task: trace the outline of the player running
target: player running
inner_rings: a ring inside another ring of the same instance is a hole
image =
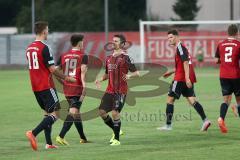
[[[238,114],[240,113],[240,64],[239,66],[240,58],[240,41],[237,40],[238,30],[238,29],[237,25],[233,24],[228,26],[228,38],[219,43],[216,52],[215,56],[216,60],[216,63],[220,63],[220,81],[222,92],[223,98],[223,102],[220,107],[220,116],[218,119],[218,124],[220,129],[222,133],[227,133],[228,130],[225,124],[225,117],[229,106],[231,102],[231,96],[233,92],[236,98],[237,106]]]
[[[203,122],[202,126],[200,130],[203,131],[207,131],[207,130],[211,124],[211,123],[207,118],[205,114],[202,106],[196,99],[195,93],[194,90],[194,83],[196,83],[196,78],[194,70],[192,63],[191,58],[187,49],[182,43],[179,37],[178,31],[176,30],[171,30],[169,31],[168,32],[168,38],[169,44],[175,47],[176,48],[175,59],[175,71],[172,71],[165,73],[164,77],[166,78],[170,76],[171,74],[175,73],[174,79],[168,93],[166,111],[166,125],[162,127],[156,128],[159,130],[172,130],[172,120],[174,109],[174,104],[175,100],[180,98],[182,94],[194,108],[200,116]]]
[[[75,83],[70,83],[66,81],[63,82],[64,86],[64,93],[70,107],[69,109],[69,113],[66,118],[63,125],[62,129],[60,133],[56,138],[56,142],[63,145],[69,145],[69,143],[63,138],[70,129],[74,121],[74,123],[76,128],[80,136],[80,143],[87,143],[87,139],[83,131],[82,121],[80,115],[80,109],[81,105],[86,93],[86,84],[85,80],[87,69],[88,60],[88,56],[86,55],[82,52],[83,46],[83,40],[84,36],[79,34],[75,34],[71,36],[71,40],[72,49],[69,51],[61,55],[60,59],[58,63],[59,67],[61,67],[66,76],[67,75],[76,78],[77,82]]]
[[[113,39],[114,45],[115,43],[115,48],[112,54],[106,58],[105,65],[105,73],[98,81],[98,78],[95,82],[98,88],[100,88],[100,82],[108,80],[108,85],[105,93],[102,98],[101,103],[99,107],[99,113],[106,125],[110,127],[114,132],[113,136],[110,141],[110,146],[115,146],[120,145],[119,137],[121,126],[120,113],[124,105],[128,89],[127,80],[131,78],[139,76],[139,73],[127,54],[126,50],[121,49],[121,45],[126,42],[126,38],[122,35],[114,35]],[[107,114],[112,110],[112,118]],[[133,72],[130,74],[128,74],[128,71]]]
[[[48,32],[48,22],[40,21],[35,23],[36,40],[29,45],[26,51],[26,56],[28,61],[29,67],[29,71],[31,82],[33,92],[39,105],[44,112],[44,117],[37,127],[31,131],[26,131],[26,135],[30,142],[31,146],[33,150],[37,150],[37,142],[36,137],[40,132],[44,130],[46,142],[45,148],[47,149],[54,148],[58,147],[52,144],[51,135],[51,131],[53,123],[57,120],[58,116],[58,112],[60,108],[58,97],[53,83],[52,74],[63,80],[71,82],[75,82],[76,80],[70,76],[66,76],[58,70],[54,64],[53,56],[50,52],[49,47],[42,41],[47,40]]]

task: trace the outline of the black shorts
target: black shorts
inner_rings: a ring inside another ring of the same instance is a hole
[[[34,92],[35,96],[40,107],[48,113],[51,113],[60,109],[59,101],[56,90],[52,88],[49,89],[41,91],[38,91]]]
[[[240,96],[240,78],[238,79],[234,79],[220,78],[220,82],[222,91],[222,95],[224,96],[229,95],[231,95],[233,92],[235,96]]]
[[[191,87],[193,88],[188,88],[185,82],[175,81],[173,81],[170,87],[168,94],[168,96],[173,97],[176,99],[179,99],[182,94],[185,97],[195,97],[194,86]]]
[[[67,96],[66,98],[69,104],[70,109],[71,108],[75,108],[80,109],[82,102],[80,100],[80,96]]]
[[[123,107],[125,102],[126,96],[125,94],[115,94],[105,93],[102,98],[101,103],[99,107],[99,109],[101,109],[107,112],[109,112],[113,110],[115,110],[119,112],[120,113]]]

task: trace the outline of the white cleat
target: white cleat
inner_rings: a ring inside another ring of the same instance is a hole
[[[203,132],[209,130],[207,129],[211,126],[211,122],[209,120],[205,120],[202,125],[201,129],[199,130]]]
[[[164,125],[166,126],[158,127],[157,130],[164,131],[171,131],[172,130],[172,126],[170,125]]]
[[[45,147],[45,149],[57,149],[58,147],[59,146],[46,144]]]

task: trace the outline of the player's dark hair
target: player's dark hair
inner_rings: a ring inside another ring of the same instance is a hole
[[[230,26],[229,24],[228,31],[228,35],[231,36],[236,36],[238,32],[238,28],[236,24],[231,24]]]
[[[48,26],[48,22],[44,21],[37,21],[35,24],[34,30],[36,34],[41,34],[46,28]]]
[[[177,30],[176,29],[172,29],[167,32],[169,34],[174,34],[172,35],[178,36],[179,34]]]
[[[81,41],[83,41],[84,36],[81,34],[73,34],[71,37],[70,42],[71,40],[71,44],[73,47],[77,46],[77,44]]]
[[[117,34],[113,36],[119,38],[121,43],[124,42],[126,42],[126,37],[124,35],[120,34]]]

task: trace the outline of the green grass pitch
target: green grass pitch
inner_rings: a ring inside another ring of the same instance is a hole
[[[226,123],[229,129],[229,133],[225,135],[221,134],[216,123],[219,115],[219,107],[222,101],[219,83],[218,73],[217,69],[210,68],[208,69],[197,69],[197,74],[198,82],[195,86],[195,90],[199,101],[203,106],[207,115],[212,122],[212,125],[207,133],[202,133],[199,131],[202,123],[199,116],[196,114],[195,110],[191,108],[183,97],[175,103],[175,119],[172,132],[159,132],[155,128],[164,124],[164,117],[159,116],[165,112],[165,106],[166,94],[162,96],[150,98],[138,98],[136,106],[134,107],[125,106],[122,113],[123,117],[122,124],[122,129],[125,133],[121,138],[121,146],[110,147],[108,143],[112,133],[108,127],[104,125],[101,119],[99,118],[84,122],[84,126],[85,132],[88,138],[93,143],[85,144],[79,144],[79,138],[74,125],[66,137],[71,146],[61,146],[56,150],[44,150],[45,142],[43,132],[37,137],[39,149],[37,152],[32,151],[25,136],[26,131],[36,126],[42,118],[42,113],[31,90],[27,71],[0,71],[0,100],[1,104],[0,111],[0,160],[6,160],[10,159],[19,160],[65,160],[76,159],[83,160],[87,159],[110,160],[144,160],[159,159],[163,160],[200,159],[225,159],[239,159],[240,137],[240,119],[235,117],[229,108],[226,119]],[[87,97],[82,106],[82,111],[87,111],[98,106],[101,100]],[[62,126],[62,122],[60,119],[53,127],[53,139],[57,136]],[[105,84],[102,88],[105,89]],[[62,95],[59,96],[63,99]]]

